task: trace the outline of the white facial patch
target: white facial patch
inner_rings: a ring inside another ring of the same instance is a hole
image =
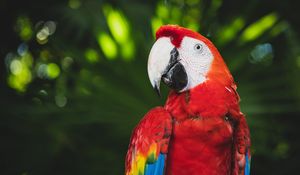
[[[192,88],[202,83],[206,80],[206,75],[210,68],[210,66],[213,60],[213,56],[210,50],[207,45],[203,42],[199,40],[189,37],[184,37],[181,43],[181,45],[178,49],[180,62],[184,67],[186,71],[188,78],[188,83],[186,87],[182,90],[180,91],[184,91]]]

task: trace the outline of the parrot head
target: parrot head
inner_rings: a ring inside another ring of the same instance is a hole
[[[173,89],[178,93],[189,90],[209,80],[215,80],[221,83],[225,83],[226,84],[232,81],[232,77],[227,67],[215,46],[208,39],[196,32],[176,25],[166,25],[159,28],[156,33],[156,40],[150,52],[148,60],[148,76],[153,87],[159,94],[160,82],[163,81],[169,88]]]

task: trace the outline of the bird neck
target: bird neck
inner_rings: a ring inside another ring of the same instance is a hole
[[[234,87],[228,86],[216,81],[209,80],[187,91],[180,93],[174,92],[176,91],[171,91],[166,102],[165,107],[171,114],[176,120],[184,120],[193,117],[197,116],[206,117],[218,117],[226,115],[230,108],[238,106],[238,103]]]

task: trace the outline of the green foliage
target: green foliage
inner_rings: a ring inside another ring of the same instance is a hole
[[[157,0],[146,2],[117,0],[112,2],[95,0],[41,1],[32,0],[17,3],[5,0],[0,4],[1,21],[6,25],[0,28],[3,35],[0,52],[3,59],[0,64],[2,72],[0,120],[1,138],[0,151],[2,166],[0,174],[24,174],[28,175],[41,174],[122,174],[124,169],[124,160],[131,131],[145,113],[154,106],[163,105],[167,95],[167,89],[163,87],[163,98],[158,98],[152,89],[147,76],[147,60],[150,48],[154,41],[154,34],[158,27],[164,24],[178,24],[198,31],[213,41],[223,56],[235,78],[241,98],[241,109],[247,116],[252,136],[252,174],[296,174],[300,142],[298,138],[300,106],[300,85],[299,81],[300,65],[299,14],[289,13],[286,8],[298,7],[300,2],[284,1],[275,1],[271,4],[263,1],[232,1],[214,0],[210,1],[190,0]]]

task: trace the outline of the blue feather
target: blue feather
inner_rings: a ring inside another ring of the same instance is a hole
[[[250,160],[247,152],[245,156],[246,161],[245,170],[244,171],[244,175],[250,175]]]
[[[164,172],[165,162],[166,155],[164,154],[159,154],[158,158],[155,163],[150,164],[146,164],[145,173],[145,175],[163,175]]]

